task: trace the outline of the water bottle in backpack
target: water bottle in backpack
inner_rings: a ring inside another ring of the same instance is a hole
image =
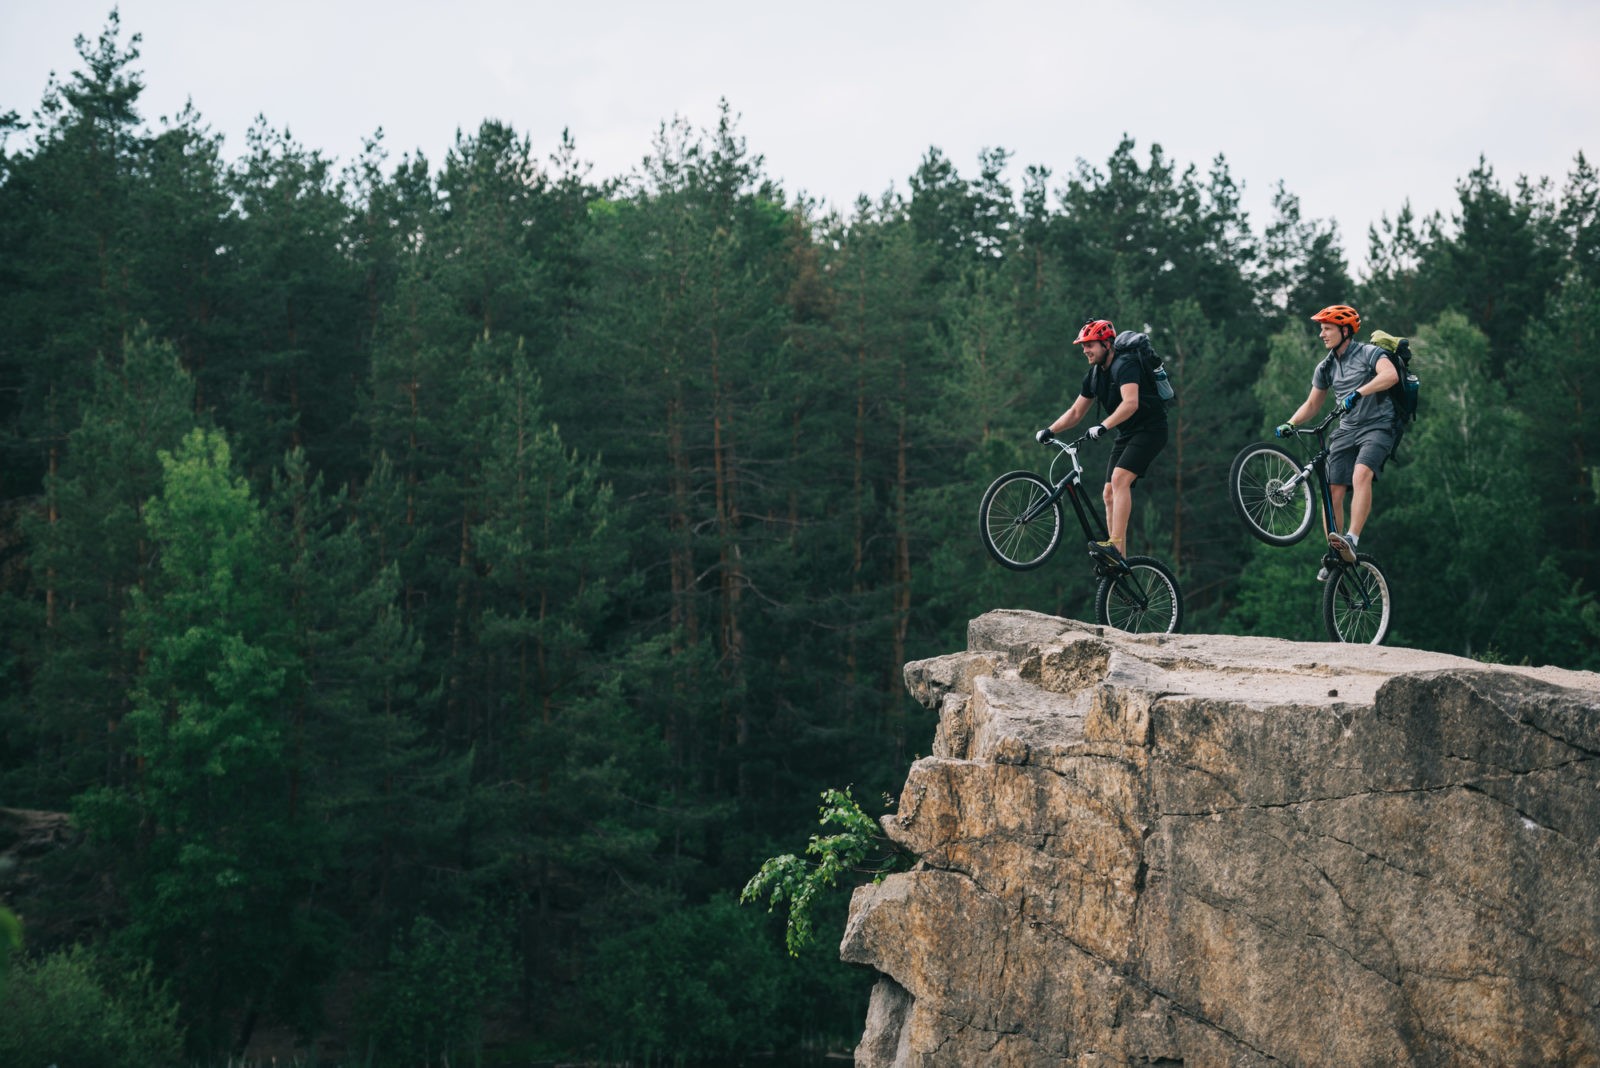
[[[1162,359],[1155,351],[1147,335],[1141,332],[1126,330],[1117,335],[1113,343],[1113,351],[1115,355],[1132,354],[1138,359],[1143,370],[1150,375],[1156,392],[1162,401],[1169,403],[1175,398],[1175,390],[1164,367]]]

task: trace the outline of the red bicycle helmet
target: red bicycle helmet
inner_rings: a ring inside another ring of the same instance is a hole
[[[1323,309],[1311,317],[1312,321],[1328,323],[1348,328],[1352,334],[1358,332],[1361,320],[1359,314],[1353,307],[1343,304],[1334,304]]]
[[[1085,322],[1073,344],[1081,344],[1088,341],[1112,341],[1116,335],[1115,328],[1109,320],[1098,319]]]

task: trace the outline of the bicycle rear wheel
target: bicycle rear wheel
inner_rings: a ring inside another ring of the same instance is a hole
[[[1064,523],[1063,509],[1059,498],[1039,510],[1054,488],[1042,478],[1026,471],[1014,471],[998,477],[988,488],[982,498],[979,511],[980,535],[986,549],[997,562],[1014,570],[1030,570],[1043,564],[1058,547]]]
[[[1356,564],[1331,568],[1324,592],[1323,612],[1326,631],[1333,641],[1379,645],[1387,635],[1391,616],[1390,586],[1382,569],[1370,555],[1358,552]]]
[[[1314,506],[1310,482],[1306,478],[1288,486],[1289,481],[1299,474],[1302,465],[1286,450],[1270,443],[1257,443],[1246,447],[1234,458],[1229,477],[1229,495],[1236,512],[1252,535],[1262,541],[1275,546],[1293,545],[1305,537],[1312,525]]]
[[[1163,563],[1151,557],[1135,556],[1126,558],[1127,568],[1102,577],[1097,587],[1095,606],[1097,622],[1131,633],[1175,633],[1181,628],[1183,612],[1181,589],[1174,575]]]

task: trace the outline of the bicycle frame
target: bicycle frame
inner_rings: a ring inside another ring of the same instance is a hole
[[[1077,446],[1088,438],[1084,436],[1069,442],[1052,439],[1047,443],[1057,447],[1060,451],[1052,460],[1047,478],[1053,485],[1053,490],[1022,517],[1023,522],[1031,521],[1043,513],[1065,494],[1069,497],[1087,540],[1096,541],[1108,540],[1110,535],[1103,518],[1082,487],[1082,468],[1077,453]],[[1070,459],[1071,469],[1057,482],[1054,477],[1055,465],[1064,455]]]
[[[1296,476],[1284,483],[1283,490],[1287,492],[1295,489],[1309,476],[1314,474],[1321,504],[1325,531],[1334,531],[1334,512],[1331,492],[1326,473],[1326,462],[1329,452],[1326,440],[1327,427],[1340,417],[1336,410],[1314,427],[1296,430],[1297,435],[1316,435],[1318,450],[1310,459],[1304,463]]]

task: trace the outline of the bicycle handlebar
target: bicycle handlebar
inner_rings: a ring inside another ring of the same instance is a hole
[[[1292,428],[1296,435],[1302,435],[1321,434],[1332,423],[1340,418],[1343,412],[1337,408],[1315,426],[1299,427]]]
[[[1064,451],[1074,449],[1080,444],[1091,439],[1087,433],[1069,442],[1064,442],[1058,437],[1053,437],[1042,444],[1052,445]]]

